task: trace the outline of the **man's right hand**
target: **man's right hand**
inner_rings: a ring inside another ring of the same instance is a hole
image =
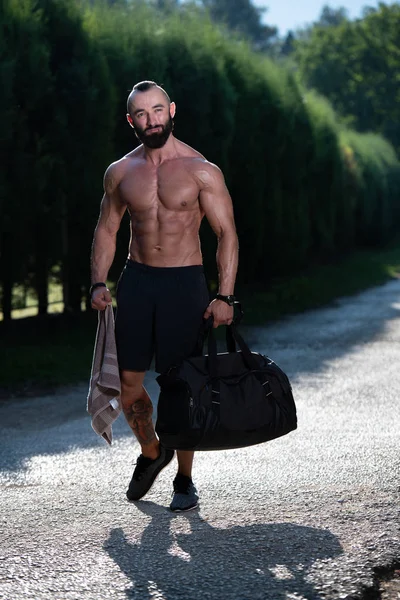
[[[93,309],[100,310],[105,310],[106,306],[112,303],[112,299],[110,291],[107,287],[99,287],[94,290],[91,297],[91,305]]]

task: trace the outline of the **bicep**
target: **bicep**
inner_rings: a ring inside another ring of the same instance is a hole
[[[228,232],[235,232],[235,227],[233,207],[231,198],[223,177],[221,172],[208,179],[207,183],[201,191],[199,198],[201,207],[210,225],[215,233],[219,237]]]
[[[113,234],[117,232],[126,209],[126,205],[120,201],[118,189],[118,184],[111,165],[107,170],[104,177],[104,193],[100,207],[100,215],[98,225],[98,227],[104,228],[108,233]]]
[[[116,194],[104,193],[104,195],[100,207],[100,214],[98,223],[98,227],[103,228],[108,232],[106,233],[114,234],[118,231],[122,218],[126,210],[126,205],[122,204]]]

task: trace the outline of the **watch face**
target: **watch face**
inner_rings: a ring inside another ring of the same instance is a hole
[[[235,302],[235,298],[234,295],[229,295],[225,296],[220,294],[217,294],[217,299],[223,300],[225,302],[230,306],[233,306]]]

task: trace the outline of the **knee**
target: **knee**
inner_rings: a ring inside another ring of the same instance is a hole
[[[138,397],[141,393],[142,387],[141,385],[135,385],[121,381],[121,397],[124,398],[130,398],[128,397],[134,398]]]
[[[121,383],[121,396],[134,398],[141,395],[143,389],[143,385],[144,373],[140,373],[125,371],[121,371],[120,375]]]

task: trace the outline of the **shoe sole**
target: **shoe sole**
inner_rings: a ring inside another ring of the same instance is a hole
[[[148,493],[155,482],[156,479],[160,473],[173,459],[175,455],[175,451],[169,460],[161,465],[160,466],[154,473],[150,484],[146,491],[140,496],[136,498],[132,499],[131,499],[127,497],[128,502],[135,502],[141,499]]]
[[[172,509],[170,506],[170,511],[175,513],[182,512],[188,512],[195,509],[199,508],[199,503],[197,502],[196,504],[187,508],[180,508]]]

